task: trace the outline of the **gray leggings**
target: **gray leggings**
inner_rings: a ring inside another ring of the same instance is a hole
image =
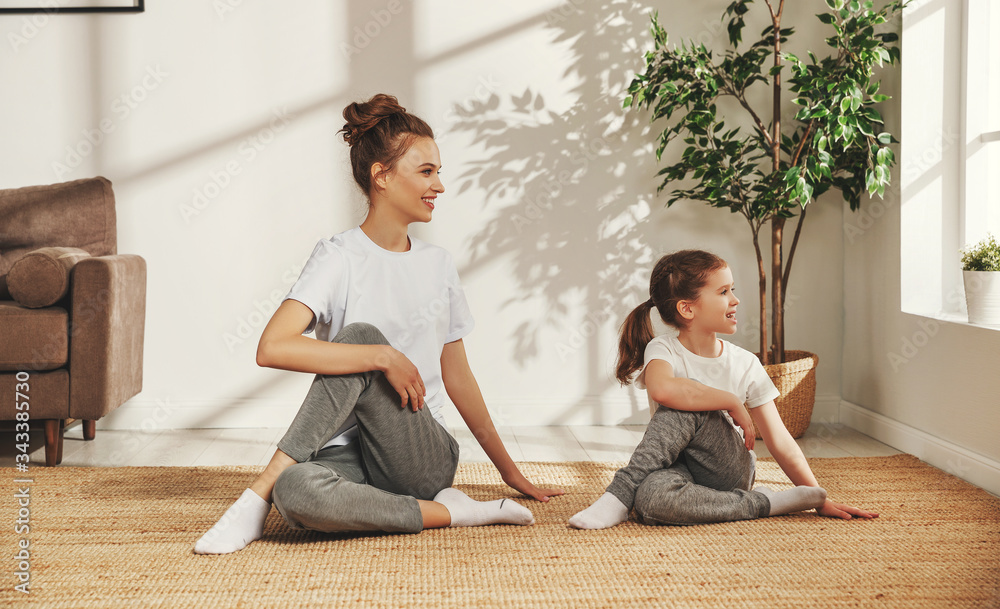
[[[661,406],[654,414],[642,440],[635,450],[627,466],[617,472],[607,490],[628,507],[633,507],[640,522],[653,525],[687,525],[752,519],[767,516],[770,510],[770,501],[764,494],[751,490],[755,472],[755,454],[747,450],[740,435],[720,411],[693,412],[674,410]]]
[[[291,527],[329,532],[350,531],[420,532],[423,524],[417,499],[431,500],[441,489],[451,486],[457,468],[459,449],[456,440],[434,419],[427,406],[416,412],[400,406],[400,397],[379,370],[339,376],[317,375],[291,426],[277,447],[297,461],[277,478],[272,494],[274,505]],[[380,331],[370,324],[355,323],[347,326],[334,338],[334,342],[353,344],[389,344]],[[357,419],[359,436],[347,445],[321,448],[336,432],[353,411]]]

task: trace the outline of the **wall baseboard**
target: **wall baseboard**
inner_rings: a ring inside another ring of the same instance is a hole
[[[275,399],[195,400],[152,399],[140,397],[131,400],[99,421],[99,429],[146,429],[243,428],[273,428],[288,427],[295,415],[301,402]],[[644,424],[650,419],[645,394],[623,394],[619,396],[586,396],[574,399],[502,398],[487,401],[496,426],[619,425]],[[811,421],[817,423],[835,423],[839,421],[840,395],[817,395]],[[444,407],[445,418],[451,426],[461,428],[464,424],[455,407],[449,403]]]
[[[897,449],[913,455],[933,466],[982,488],[996,495],[1000,495],[1000,462],[968,450],[956,444],[952,443],[853,403],[841,401],[839,410],[841,423]]]

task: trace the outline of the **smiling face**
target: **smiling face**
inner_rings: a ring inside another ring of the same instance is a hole
[[[430,222],[436,197],[445,191],[439,177],[441,166],[439,150],[433,139],[428,137],[417,137],[406,152],[399,160],[394,170],[384,177],[384,189],[382,189],[379,203],[386,206],[386,210],[406,224],[413,222]]]
[[[692,302],[684,301],[689,308],[691,316],[689,320],[689,329],[697,329],[709,332],[728,334],[735,334],[737,329],[736,308],[740,301],[734,293],[734,283],[731,270],[726,266],[711,272],[708,277],[705,286],[700,290],[698,299]]]

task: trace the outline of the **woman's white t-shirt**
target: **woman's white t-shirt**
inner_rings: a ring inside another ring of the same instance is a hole
[[[286,297],[300,302],[311,309],[316,317],[305,333],[315,330],[317,340],[331,341],[345,325],[364,321],[377,327],[393,347],[400,351],[417,367],[426,388],[425,405],[439,423],[445,425],[440,410],[444,401],[440,359],[444,345],[467,336],[474,327],[474,321],[451,256],[446,250],[410,237],[410,249],[405,252],[391,252],[376,245],[358,226],[318,243],[298,279]],[[353,414],[326,446],[346,444],[358,434]]]
[[[769,402],[780,395],[757,356],[746,350],[721,339],[722,351],[720,357],[710,358],[697,355],[688,350],[675,335],[662,335],[652,340],[645,349],[643,369],[635,383],[641,389],[645,389],[645,368],[654,359],[663,360],[670,364],[675,377],[691,379],[710,387],[735,394],[750,408],[756,408]],[[649,398],[650,413],[651,417],[660,405]],[[723,412],[726,417],[742,435],[742,430],[734,423],[727,413]]]

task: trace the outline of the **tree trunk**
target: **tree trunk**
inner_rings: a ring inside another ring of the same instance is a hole
[[[771,253],[772,303],[772,327],[774,339],[772,346],[772,363],[784,363],[784,329],[783,308],[782,304],[784,299],[782,266],[783,261],[782,242],[785,219],[780,217],[773,217],[771,223],[771,241],[772,249]]]
[[[754,233],[754,244],[758,267],[759,281],[760,332],[759,330],[760,342],[759,351],[761,359],[763,365],[769,365],[770,359],[767,338],[767,278],[765,268],[759,243],[759,235],[756,230]]]
[[[772,287],[772,329],[774,338],[771,361],[777,363],[784,363],[783,291],[782,254],[782,235],[785,219],[774,215],[771,220],[771,238],[772,252],[771,265]],[[781,72],[776,70],[773,79],[772,103],[773,127],[772,152],[773,172],[780,172],[780,151],[781,135],[780,122],[781,100]],[[781,67],[780,40],[780,26],[784,0],[781,1],[777,12],[772,11],[774,67]]]

